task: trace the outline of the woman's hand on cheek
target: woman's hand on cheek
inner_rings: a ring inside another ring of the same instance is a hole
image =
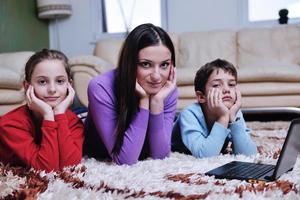
[[[136,85],[135,89],[137,94],[140,98],[144,98],[149,96],[146,92],[141,86],[138,82],[139,81],[136,81]]]
[[[136,92],[137,94],[140,98],[139,106],[140,108],[149,109],[149,96],[146,92],[141,86],[138,82],[137,80],[136,82]]]
[[[162,112],[163,112],[164,106],[164,101],[167,96],[176,88],[176,82],[177,78],[176,73],[176,69],[172,66],[170,69],[170,73],[168,79],[164,85],[159,91],[158,93],[150,97],[150,109],[152,114],[158,114]]]
[[[69,82],[67,86],[68,92],[68,94],[63,101],[60,102],[57,106],[53,108],[54,114],[54,115],[59,114],[65,113],[65,112],[70,106],[73,102],[75,96],[75,92],[70,83]]]
[[[52,121],[54,120],[54,116],[53,111],[50,105],[48,105],[48,104],[37,97],[36,96],[34,92],[34,89],[32,85],[29,85],[29,86],[26,92],[26,99],[29,109],[42,116],[45,120],[49,120]]]
[[[170,69],[170,73],[168,79],[164,85],[159,91],[159,92],[151,97],[152,100],[152,98],[156,100],[163,101],[176,87],[177,76],[176,69],[175,67],[171,66]]]

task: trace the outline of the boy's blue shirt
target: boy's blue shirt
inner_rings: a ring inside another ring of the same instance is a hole
[[[203,112],[199,103],[194,103],[185,108],[179,115],[175,123],[173,133],[179,130],[181,137],[183,143],[195,157],[201,158],[206,157],[219,155],[222,149],[222,148],[227,136],[232,143],[233,147],[233,153],[238,154],[251,155],[256,153],[256,145],[252,140],[250,136],[250,131],[247,127],[242,113],[240,109],[237,114],[237,121],[229,124],[228,128],[225,128],[224,126],[217,122],[214,123],[211,131],[209,131],[205,119]]]

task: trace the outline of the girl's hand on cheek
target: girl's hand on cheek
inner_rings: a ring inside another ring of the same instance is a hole
[[[27,90],[26,93],[26,98],[27,104],[30,110],[34,111],[34,112],[39,114],[40,115],[45,119],[48,120],[53,121],[54,119],[53,111],[50,105],[48,105],[48,104],[37,97],[36,96],[34,92],[34,89],[32,85],[30,85]]]
[[[68,93],[64,100],[59,103],[53,110],[55,115],[57,114],[61,114],[66,112],[65,111],[72,105],[75,95],[75,92],[71,85],[69,84],[71,83],[67,83],[67,87]]]

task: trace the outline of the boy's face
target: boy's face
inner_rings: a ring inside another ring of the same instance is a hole
[[[229,73],[225,72],[221,69],[217,69],[219,70],[214,70],[210,76],[209,77],[207,82],[205,86],[205,91],[204,98],[206,99],[208,94],[213,96],[210,98],[217,98],[221,99],[225,106],[229,109],[233,106],[236,100],[236,87],[237,83],[235,77]]]

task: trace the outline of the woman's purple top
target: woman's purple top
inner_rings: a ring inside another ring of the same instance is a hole
[[[171,92],[164,102],[164,111],[158,114],[151,114],[149,110],[141,108],[138,110],[125,132],[123,143],[118,154],[111,153],[116,141],[116,135],[115,133],[117,121],[116,98],[114,91],[114,85],[116,70],[112,70],[96,77],[91,80],[88,87],[88,98],[89,102],[88,111],[88,115],[86,123],[86,148],[97,152],[93,152],[90,154],[98,155],[94,157],[110,158],[118,164],[126,164],[130,165],[135,163],[139,160],[150,156],[155,159],[161,159],[167,157],[171,150],[171,137],[173,122],[175,116],[177,99],[177,89]],[[93,135],[97,137],[89,137]]]

